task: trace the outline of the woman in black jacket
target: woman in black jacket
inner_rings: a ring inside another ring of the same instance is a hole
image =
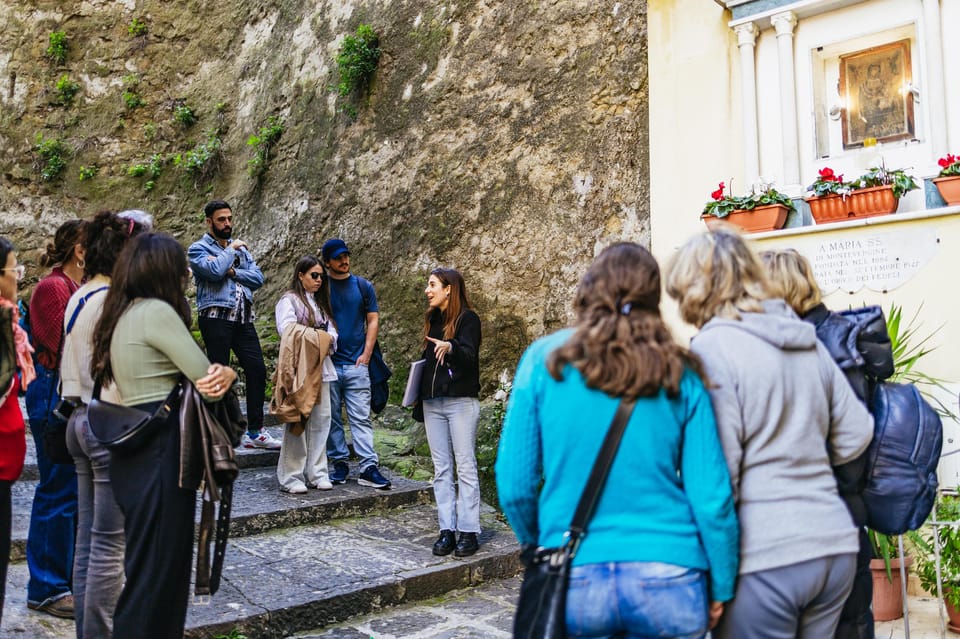
[[[892,348],[882,311],[877,305],[841,312],[830,311],[821,301],[821,293],[809,262],[795,249],[765,251],[760,255],[767,268],[772,293],[783,298],[803,320],[815,325],[817,336],[846,376],[852,388],[862,402],[868,403],[876,384],[894,373]],[[838,489],[860,531],[860,549],[853,588],[843,608],[834,639],[874,639],[874,626],[871,608],[872,596],[872,578],[869,567],[872,552],[865,528],[867,513],[862,494],[866,469],[866,453],[859,458],[833,469],[838,483]]]
[[[423,357],[426,361],[421,380],[420,390],[425,426],[435,471],[433,484],[438,511],[440,536],[433,547],[433,554],[443,556],[453,552],[458,558],[473,555],[478,549],[480,490],[475,450],[477,426],[479,417],[479,368],[478,353],[481,341],[481,321],[469,305],[462,275],[454,269],[438,268],[431,272],[425,292],[429,307],[425,317]],[[454,462],[456,466],[457,480],[454,484]],[[455,531],[460,531],[459,539],[455,539]]]

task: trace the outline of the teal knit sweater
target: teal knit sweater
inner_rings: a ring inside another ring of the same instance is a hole
[[[709,397],[699,377],[689,370],[683,377],[679,397],[670,400],[662,390],[657,396],[639,399],[610,472],[605,488],[573,564],[578,565],[608,562],[655,561],[710,571],[711,600],[722,601],[732,599],[738,564],[739,533],[728,471],[720,444]],[[529,347],[518,365],[501,438],[496,470],[499,501],[521,543],[551,547],[560,546],[619,401],[587,386],[577,370],[567,365],[562,381],[553,380],[546,368],[546,356],[572,335],[569,328],[539,340]]]

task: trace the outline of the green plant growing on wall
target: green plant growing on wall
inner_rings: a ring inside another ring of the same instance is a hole
[[[156,123],[152,122],[149,122],[143,125],[144,136],[149,142],[155,139],[158,131]]]
[[[259,129],[258,133],[250,136],[247,141],[247,145],[254,147],[254,156],[248,162],[248,172],[251,177],[260,178],[266,171],[272,148],[282,135],[284,131],[283,119],[278,116],[270,116],[264,125]]]
[[[195,188],[213,176],[219,169],[222,159],[222,142],[215,129],[207,132],[207,139],[188,151],[173,155],[173,164],[184,171],[187,176],[193,179]]]
[[[95,165],[90,166],[81,166],[79,170],[79,180],[84,181],[92,179],[97,175],[99,171],[99,167]]]
[[[48,39],[48,46],[45,52],[48,58],[57,64],[63,64],[66,60],[68,52],[68,40],[64,31],[54,31],[49,34]]]
[[[178,103],[173,108],[173,120],[184,127],[191,127],[197,120],[197,119],[191,108],[187,105],[183,103]]]
[[[65,156],[68,150],[62,140],[54,138],[45,139],[41,133],[37,133],[34,146],[35,158],[34,165],[43,181],[51,181],[60,175],[66,165]]]
[[[348,35],[344,38],[336,58],[339,74],[338,94],[345,97],[356,91],[361,91],[367,88],[377,67],[382,51],[379,47],[379,37],[370,25],[362,24],[357,27],[355,35]]]
[[[69,106],[72,102],[80,87],[79,83],[71,80],[67,74],[63,74],[56,83],[55,88],[58,103],[65,106]]]
[[[128,26],[128,34],[133,37],[145,36],[148,32],[148,28],[146,23],[135,17]]]
[[[123,77],[122,82],[124,89],[122,96],[123,102],[128,110],[132,110],[144,105],[144,102],[138,91],[140,82],[140,76],[136,74],[128,74]]]
[[[147,173],[148,169],[146,164],[139,163],[129,166],[127,170],[127,175],[131,177],[141,177]]]

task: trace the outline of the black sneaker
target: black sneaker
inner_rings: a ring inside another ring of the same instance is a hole
[[[372,487],[378,489],[387,489],[391,487],[391,483],[389,480],[382,476],[377,466],[371,465],[364,470],[360,475],[358,479],[358,484],[362,486]]]
[[[342,484],[346,483],[349,472],[349,467],[346,461],[334,461],[333,468],[329,475],[329,479],[332,484]]]
[[[454,555],[457,557],[465,557],[470,556],[476,553],[479,547],[477,533],[467,532],[461,532],[460,536],[455,548]]]
[[[449,555],[454,549],[456,545],[456,539],[454,531],[450,530],[441,530],[440,535],[436,542],[434,543],[432,551],[434,555],[441,556]]]

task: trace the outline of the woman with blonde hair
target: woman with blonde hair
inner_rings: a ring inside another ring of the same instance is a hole
[[[698,358],[674,341],[660,314],[660,270],[650,252],[635,243],[617,243],[605,249],[581,278],[574,301],[574,326],[535,341],[523,355],[514,380],[496,464],[498,496],[503,509],[528,557],[534,547],[560,547],[613,417],[622,400],[637,400],[603,489],[573,561],[567,594],[566,631],[574,637],[702,637],[714,625],[733,594],[738,560],[738,531],[728,474]]]
[[[870,398],[874,384],[893,374],[893,353],[882,311],[877,305],[838,313],[829,310],[821,301],[821,293],[809,261],[793,248],[763,251],[760,256],[767,269],[773,295],[783,298],[803,320],[813,325],[820,340],[843,371],[859,399],[866,403]],[[839,491],[859,531],[859,548],[856,574],[852,590],[842,609],[835,639],[874,639],[874,624],[871,607],[872,599],[872,577],[869,565],[872,555],[872,548],[866,531],[867,515],[862,493],[867,461],[866,454],[833,469]]]
[[[872,438],[872,420],[817,337],[813,327],[799,319],[782,300],[772,298],[764,266],[740,234],[729,226],[691,238],[674,256],[668,270],[666,292],[678,301],[681,317],[701,330],[690,345],[705,366],[717,427],[731,477],[741,529],[741,562],[735,597],[713,635],[718,639],[778,639],[788,637],[820,639],[833,636],[843,604],[853,584],[859,533],[839,495],[831,467],[854,460],[865,451]]]

